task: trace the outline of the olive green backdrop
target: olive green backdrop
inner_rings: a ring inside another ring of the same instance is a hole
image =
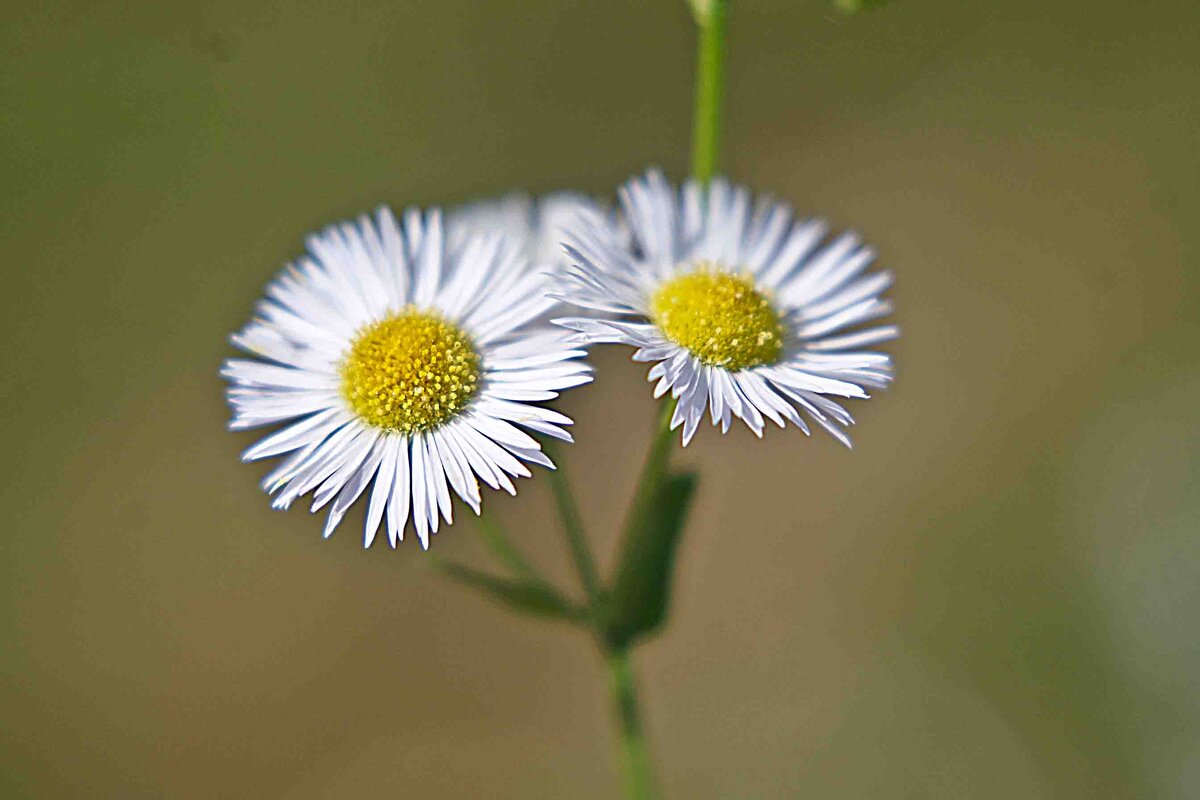
[[[266,280],[300,249],[304,232],[379,204],[451,204],[508,190],[574,187],[601,194],[651,163],[680,176],[688,153],[692,36],[682,0],[319,3],[254,1],[211,3],[26,3],[0,11],[0,365],[3,536],[0,554],[0,797],[613,798],[617,790],[600,662],[582,634],[505,614],[433,576],[416,544],[364,551],[354,520],[327,543],[304,508],[276,514],[255,484],[268,467],[238,462],[253,434],[227,434],[218,366]],[[725,170],[736,178],[864,233],[898,276],[898,384],[855,411],[856,450],[794,432],[700,434],[681,459],[703,471],[703,489],[684,545],[671,628],[639,653],[653,747],[671,798],[1190,798],[1200,780],[1200,593],[1197,260],[1200,208],[1200,13],[1193,2],[900,0],[876,13],[844,19],[818,0],[741,0],[732,6]],[[569,459],[597,545],[607,554],[655,413],[642,367],[607,349],[596,354],[598,381],[560,404],[579,421]],[[514,499],[491,493],[485,503],[551,571],[570,577],[538,476]],[[440,554],[477,562],[480,549],[465,518],[434,540]]]

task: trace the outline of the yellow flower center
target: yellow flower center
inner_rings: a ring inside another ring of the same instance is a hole
[[[355,339],[341,368],[342,392],[356,414],[366,423],[390,432],[409,434],[433,428],[445,422],[464,409],[478,389],[481,375],[480,359],[469,338],[462,330],[431,312],[410,308],[364,328]]]
[[[669,339],[685,348],[705,364],[735,371],[775,362],[784,346],[784,327],[768,299],[757,290],[749,277],[720,271],[705,263],[699,270],[678,276],[662,284],[652,297],[651,308],[655,321]]]

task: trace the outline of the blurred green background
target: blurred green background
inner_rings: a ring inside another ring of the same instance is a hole
[[[521,187],[535,192],[572,186],[601,195],[651,162],[678,176],[687,168],[693,36],[679,0],[332,3],[240,1],[186,4],[25,3],[6,7],[0,27],[0,321],[4,535],[0,563],[0,797],[613,797],[617,792],[601,663],[581,633],[504,614],[431,574],[415,544],[365,551],[352,520],[328,543],[304,508],[276,514],[255,484],[268,467],[238,462],[254,434],[229,435],[217,367],[270,275],[300,253],[303,233],[378,204],[452,204]],[[682,459],[703,471],[703,488],[683,550],[672,626],[638,654],[653,745],[671,798],[1193,798],[1200,783],[1200,492],[1200,350],[1196,266],[1200,210],[1200,14],[1194,2],[904,1],[849,19],[817,0],[739,0],[732,10],[725,170],[736,178],[864,233],[898,275],[898,384],[858,407],[854,452],[823,436],[701,432]],[[655,414],[642,367],[607,349],[596,354],[600,380],[561,403],[579,422],[570,460],[596,544],[608,554]],[[541,478],[513,498],[492,493],[485,504],[563,581],[570,575]],[[434,541],[440,554],[475,562],[481,553],[467,521]]]

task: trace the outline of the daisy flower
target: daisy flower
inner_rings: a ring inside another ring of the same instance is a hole
[[[717,178],[706,188],[691,180],[676,191],[657,170],[628,182],[619,192],[622,215],[631,233],[628,247],[600,227],[581,225],[571,229],[564,247],[574,265],[559,282],[559,299],[592,311],[592,316],[555,319],[585,343],[621,343],[635,347],[635,361],[656,362],[649,372],[656,399],[669,391],[677,401],[670,428],[682,427],[683,445],[689,443],[706,411],[724,433],[736,415],[761,437],[765,417],[783,428],[788,421],[809,433],[804,414],[849,447],[845,430],[854,420],[834,398],[866,398],[866,388],[884,388],[893,378],[889,355],[868,348],[898,336],[896,325],[863,325],[891,313],[892,304],[881,296],[892,282],[891,272],[865,272],[875,253],[848,232],[823,245],[827,225],[819,220],[794,220],[790,206],[765,197],[753,200],[749,191]]]
[[[307,239],[308,254],[271,281],[254,319],[230,340],[254,359],[231,359],[223,365],[235,430],[286,423],[243,453],[244,461],[287,455],[263,483],[276,508],[286,508],[301,495],[313,492],[313,511],[330,506],[323,534],[329,537],[351,505],[370,487],[363,544],[370,546],[383,520],[393,547],[410,519],[423,548],[442,519],[452,522],[451,490],[478,514],[481,502],[478,481],[515,494],[512,478],[531,474],[523,462],[554,468],[536,440],[520,428],[568,441],[570,418],[536,404],[592,379],[567,331],[535,322],[555,303],[545,297],[545,276],[530,269],[518,250],[498,236],[466,236],[448,247],[439,212],[406,211],[401,225],[386,207],[373,217],[333,226]]]

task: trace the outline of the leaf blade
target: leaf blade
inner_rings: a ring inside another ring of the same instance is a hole
[[[433,565],[446,576],[508,607],[530,615],[563,620],[576,621],[585,617],[584,612],[568,601],[555,589],[547,583],[537,580],[512,580],[498,577],[458,563],[436,560]]]
[[[602,616],[606,638],[613,647],[626,647],[634,640],[648,635],[660,629],[668,614],[676,554],[698,478],[695,473],[672,473],[663,478],[653,498],[629,524],[612,588],[605,600]]]

